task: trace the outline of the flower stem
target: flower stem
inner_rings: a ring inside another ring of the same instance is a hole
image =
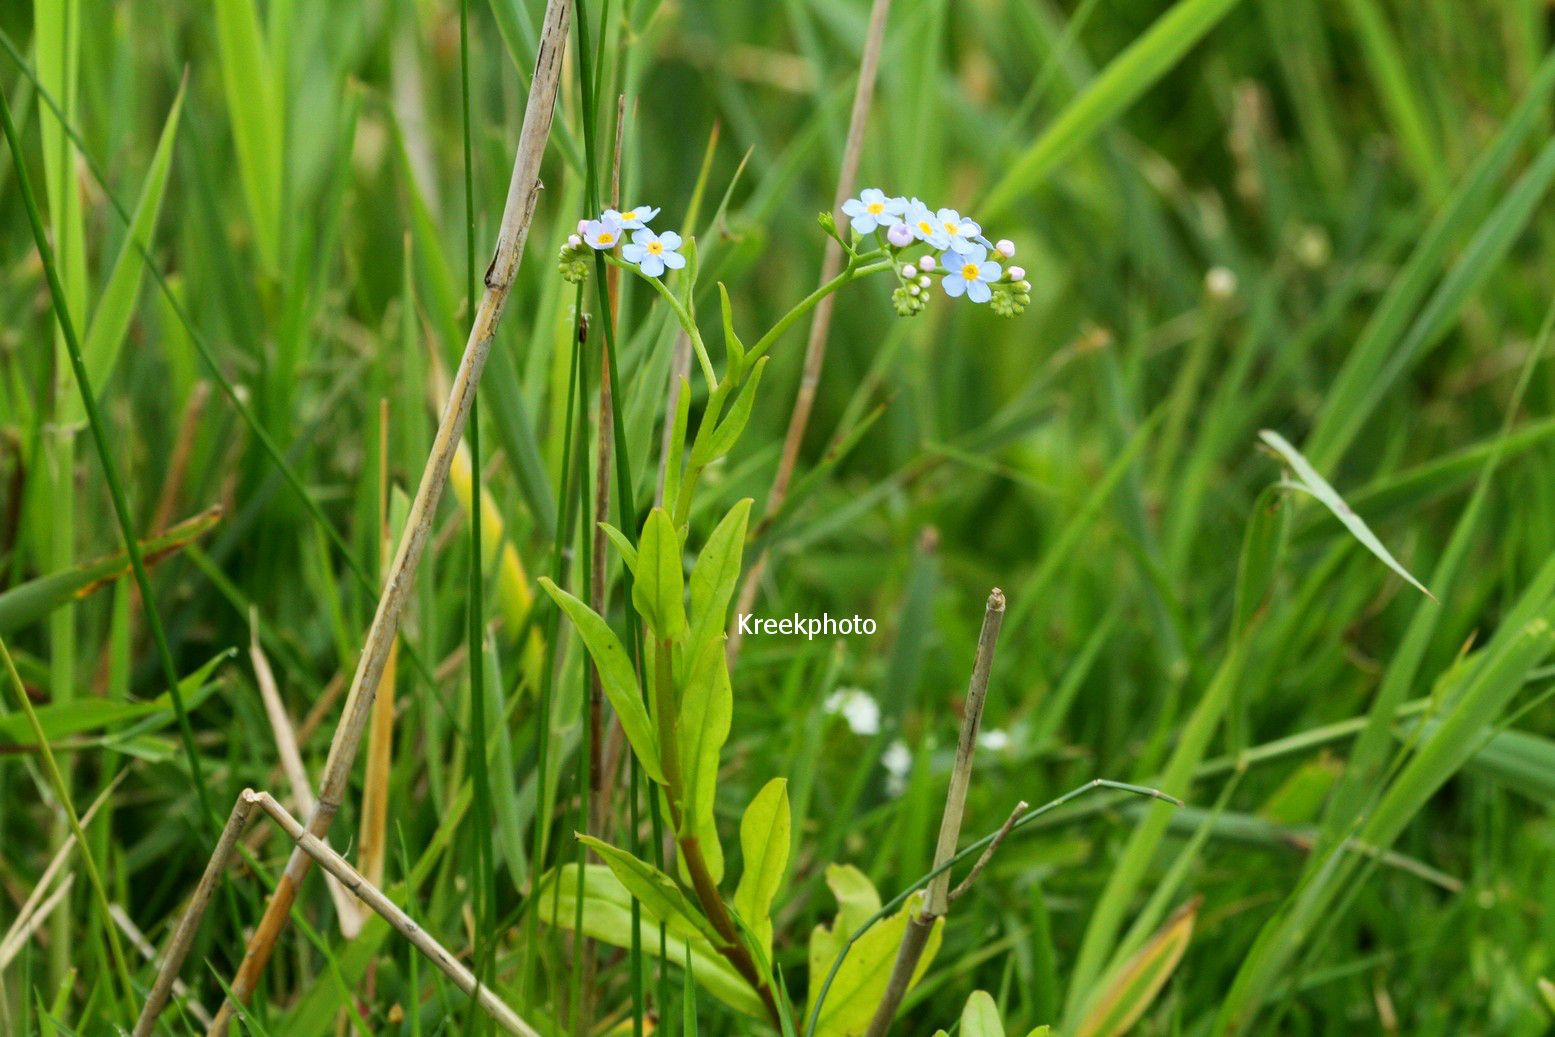
[[[888,258],[879,259],[884,254],[882,249],[856,256],[836,277],[817,288],[797,304],[748,350],[745,362],[747,368],[767,352],[779,337],[823,299],[855,279],[888,269],[894,269],[894,262]]]

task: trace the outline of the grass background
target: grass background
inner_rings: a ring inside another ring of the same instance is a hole
[[[758,612],[874,616],[881,632],[839,642],[756,638],[742,652],[719,806],[729,821],[769,777],[790,776],[798,851],[778,925],[778,961],[798,994],[810,926],[832,915],[822,866],[854,862],[888,895],[928,869],[983,598],[995,584],[1011,597],[986,720],[1010,745],[980,754],[966,831],[991,831],[1019,798],[1040,803],[1094,776],[1157,783],[1191,802],[1188,812],[1097,799],[1012,841],[952,916],[940,957],[909,1005],[904,1033],[950,1026],[971,989],[993,991],[1013,1030],[1078,1021],[1131,951],[1179,905],[1201,895],[1193,940],[1135,1033],[1548,1033],[1536,980],[1555,973],[1555,717],[1537,622],[1551,610],[1543,569],[1555,543],[1555,371],[1541,361],[1552,262],[1549,17],[1542,2],[1299,0],[1194,3],[898,0],[893,8],[860,182],[954,206],[1018,244],[1034,304],[1013,323],[937,296],[921,318],[899,321],[874,281],[843,293],[800,474],[883,403],[883,415],[778,526]],[[205,784],[194,787],[166,704],[155,652],[128,578],[1,628],[82,809],[118,778],[89,834],[110,895],[160,944],[212,845],[197,790],[221,813],[244,785],[283,790],[248,654],[250,611],[315,775],[339,705],[303,722],[351,668],[374,604],[379,540],[380,457],[390,485],[412,493],[467,319],[459,12],[452,2],[160,4],[41,0],[0,10],[0,27],[77,127],[100,184],[13,59],[0,65],[137,525],[144,531],[222,504],[221,523],[152,573],[180,674],[227,654],[189,690]],[[556,1019],[568,976],[557,935],[531,946],[521,923],[536,813],[563,834],[577,784],[577,680],[563,680],[548,734],[537,715],[526,605],[554,547],[573,299],[552,257],[583,208],[583,119],[612,139],[614,104],[584,105],[575,71],[565,80],[536,223],[481,394],[489,545],[484,615],[494,626],[486,729],[473,731],[467,674],[468,494],[451,494],[416,589],[400,671],[389,883],[418,861],[412,912],[453,948],[493,951],[492,975],[529,1019]],[[715,3],[591,2],[607,97],[627,95],[621,200],[664,206],[664,225],[678,226],[717,127],[700,224],[705,287],[727,283],[741,327],[764,328],[813,287],[824,241],[813,216],[831,204],[869,5],[854,0]],[[0,167],[0,581],[12,589],[121,547],[9,161]],[[254,1010],[255,1033],[330,1033],[355,990],[368,1032],[465,1032],[464,1003],[394,940],[340,939],[322,882],[301,901],[316,937],[289,931]],[[82,878],[0,977],[6,1032],[106,1033],[133,1018],[107,957],[104,914]],[[542,4],[496,0],[469,11],[476,264],[495,237]],[[0,725],[0,919],[9,922],[67,831],[32,738],[8,695]],[[692,527],[703,530],[739,496],[766,497],[802,364],[800,331],[778,344],[742,446],[710,476]],[[672,324],[642,289],[625,288],[620,323],[623,402],[640,490],[652,488]],[[1442,601],[1420,598],[1307,497],[1264,492],[1283,471],[1256,433],[1280,430]],[[238,880],[207,921],[184,978],[213,1006],[262,898],[258,881]],[[167,291],[148,274],[107,194],[136,209],[166,138],[164,197],[144,240]],[[843,686],[877,696],[889,734],[860,738],[821,705]],[[492,746],[491,817],[451,810],[482,736]],[[470,914],[481,844],[495,846],[494,933]],[[624,964],[605,958],[600,1019],[630,1011]],[[914,752],[904,792],[889,789],[879,759],[897,733]],[[1397,853],[1377,864],[1333,848],[1358,825]],[[747,1026],[702,997],[701,1027],[735,1033]],[[249,412],[242,414],[199,356],[203,345]],[[287,848],[272,834],[255,855],[273,873]],[[280,473],[260,429],[300,477],[301,496]],[[542,735],[556,782],[535,781]],[[353,796],[335,845],[357,830]],[[679,978],[663,1022],[680,1025]]]

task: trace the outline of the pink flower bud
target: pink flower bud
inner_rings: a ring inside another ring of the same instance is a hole
[[[902,276],[908,279],[912,279],[916,277],[918,272],[916,266],[909,264],[902,269]]]
[[[895,248],[905,248],[913,242],[913,234],[904,223],[897,223],[890,226],[887,233],[888,242]]]
[[[1023,268],[1018,266],[1010,266],[1007,271],[1007,275],[1009,280],[1017,282],[1025,279],[1025,272]]]
[[[1016,251],[1014,243],[1008,239],[1000,239],[995,246],[996,251],[1001,255],[1007,258],[1012,257]]]
[[[589,221],[586,219],[580,219],[577,224],[576,231],[577,235],[581,236],[587,233],[587,228]]]
[[[579,248],[582,244],[582,239],[576,234],[568,236],[567,243],[570,248],[575,249]]]
[[[926,255],[920,259],[918,264],[921,269],[925,271],[931,271],[936,268],[937,262],[934,256],[930,255]]]

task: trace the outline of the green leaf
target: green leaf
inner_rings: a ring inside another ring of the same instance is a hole
[[[1199,901],[1195,899],[1174,914],[1126,965],[1116,979],[1103,990],[1092,1004],[1077,1032],[1077,1037],[1123,1037],[1149,1008],[1182,959],[1192,935]]]
[[[1279,434],[1271,430],[1262,430],[1259,437],[1275,451],[1297,476],[1293,486],[1312,495],[1333,513],[1358,541],[1387,566],[1428,597],[1436,600],[1429,590],[1401,565],[1361,519],[1297,449]]]
[[[18,585],[0,594],[0,637],[43,618],[56,608],[86,596],[128,574],[130,567],[127,553],[120,551],[70,569],[44,576]],[[162,558],[179,551],[215,527],[221,518],[220,510],[213,508],[176,525],[156,536],[145,538],[139,542],[147,566]]]
[[[663,499],[665,508],[673,513],[677,507],[682,481],[684,448],[688,425],[691,391],[689,383],[683,376],[679,381],[679,390],[676,396],[676,410],[669,440],[669,446],[665,464],[665,479]]]
[[[1004,213],[1021,197],[1035,188],[1059,163],[1092,138],[1177,64],[1186,52],[1237,5],[1238,0],[1180,0],[1109,64],[1012,165],[978,210],[985,220]]]
[[[770,960],[772,948],[771,906],[783,883],[791,849],[791,814],[786,779],[776,778],[768,782],[747,807],[741,821],[740,836],[744,865],[733,903],[735,910],[756,935]]]
[[[238,157],[239,178],[249,209],[261,263],[269,272],[279,269],[282,195],[284,148],[282,103],[255,0],[216,0],[214,6],[216,34],[225,96]]]
[[[682,694],[677,726],[682,774],[681,804],[685,822],[700,845],[715,885],[723,880],[724,860],[714,815],[717,775],[721,750],[729,734],[733,710],[733,698],[722,637],[707,642],[693,664],[689,680]]]
[[[149,701],[131,702],[89,697],[38,707],[35,712],[45,738],[50,744],[85,732],[140,721],[132,727],[118,732],[114,736],[128,738],[151,732],[174,719],[172,697],[165,693]],[[192,711],[214,692],[216,685],[206,685],[217,666],[236,654],[232,648],[221,652],[193,672],[180,679],[179,688],[188,709]],[[35,735],[24,713],[12,713],[0,717],[0,749],[36,749]]]
[[[684,579],[680,540],[672,520],[663,508],[654,508],[646,521],[638,547],[638,562],[633,589],[633,604],[659,641],[670,640],[679,636],[686,627],[684,600]]]
[[[960,1037],[1006,1037],[996,1004],[991,995],[979,989],[971,994],[966,1003],[961,1016]]]
[[[584,890],[581,931],[589,937],[622,949],[632,948],[632,894],[606,866],[588,864],[584,871]],[[753,1017],[767,1018],[761,998],[707,939],[698,934],[684,939],[684,943],[670,943],[672,964],[680,965],[683,948],[689,946],[696,981],[702,989],[737,1011]],[[535,897],[539,917],[548,924],[572,931],[576,919],[578,879],[576,865],[568,865],[544,879]],[[638,929],[638,946],[647,954],[657,957],[661,948],[658,933],[659,918],[644,904]]]
[[[627,567],[635,576],[638,558],[637,549],[623,532],[608,522],[600,522],[599,527],[617,548]]]
[[[629,853],[590,836],[579,834],[578,840],[598,854],[624,887],[678,938],[693,938],[699,936],[715,945],[722,943],[713,927],[697,906],[691,903],[674,880],[663,872]]]
[[[729,374],[734,384],[738,385],[743,377],[743,366],[746,353],[745,348],[734,329],[731,303],[725,286],[721,281],[717,283],[719,290]]]
[[[871,927],[852,947],[833,980],[815,1027],[816,1037],[852,1037],[865,1031],[886,989],[895,958],[910,916],[916,913],[922,902],[922,893],[912,895],[896,913]],[[816,926],[811,935],[809,954],[812,999],[805,1016],[811,1016],[821,983],[848,937],[880,910],[881,901],[871,882],[856,867],[835,865],[827,868],[827,882],[839,902],[839,910],[832,927]],[[937,919],[912,980],[915,984],[931,963],[939,948],[944,920]]]
[[[1282,486],[1267,486],[1256,500],[1246,528],[1239,561],[1236,587],[1233,632],[1240,634],[1259,616],[1270,593],[1289,539],[1290,509],[1286,504]]]
[[[111,268],[104,293],[95,308],[82,345],[82,352],[90,385],[100,392],[112,371],[122,348],[137,302],[149,251],[163,201],[186,85],[181,83],[169,113],[131,218],[129,229]],[[78,417],[85,417],[78,399],[71,407]]]
[[[710,535],[693,567],[690,578],[690,611],[691,633],[689,644],[692,651],[699,651],[700,647],[723,631],[727,624],[727,610],[740,574],[749,513],[753,502],[748,497],[737,502]]]
[[[705,441],[694,445],[690,462],[693,468],[704,467],[728,453],[734,446],[743,432],[751,413],[757,388],[769,357],[764,357],[758,360],[749,378],[741,388],[728,414]]]
[[[548,577],[540,577],[540,584],[570,618],[590,652],[600,676],[603,689],[620,719],[625,736],[648,775],[661,784],[665,781],[658,755],[655,732],[646,710],[631,662],[619,640],[603,618],[574,596],[556,586]]]

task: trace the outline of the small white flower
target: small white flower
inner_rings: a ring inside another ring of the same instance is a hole
[[[881,764],[887,773],[887,790],[893,795],[899,795],[906,790],[907,778],[912,766],[912,753],[902,740],[896,738],[887,748],[881,758]]]
[[[680,269],[686,265],[686,259],[676,251],[682,244],[681,236],[673,231],[666,231],[661,236],[646,228],[634,231],[631,244],[624,246],[622,254],[624,259],[638,265],[640,271],[647,276],[658,277],[664,272],[665,268]]]
[[[914,238],[913,231],[904,223],[894,223],[887,229],[887,240],[894,247],[898,249],[905,248],[913,242]]]
[[[1238,278],[1234,272],[1223,266],[1214,266],[1205,275],[1205,288],[1210,297],[1218,301],[1224,301],[1233,297],[1236,293],[1238,286]]]
[[[979,746],[993,752],[1000,752],[1006,749],[1010,743],[1010,737],[1008,733],[999,729],[987,729],[979,732],[977,741]]]
[[[980,247],[976,240],[980,235],[980,226],[971,220],[963,218],[955,209],[941,208],[935,214],[935,218],[943,229],[948,246],[951,250],[961,254],[968,254],[973,248]]]
[[[944,226],[928,208],[915,199],[913,207],[906,213],[905,218],[907,224],[915,237],[936,249],[943,250],[949,247],[950,240]]]
[[[619,244],[622,234],[622,225],[618,214],[606,212],[601,219],[585,221],[582,230],[583,239],[591,247],[597,250],[606,251],[613,249]]]
[[[823,708],[828,715],[841,715],[855,734],[871,736],[879,732],[880,712],[878,704],[870,694],[862,689],[850,687],[837,689],[825,701]]]
[[[620,219],[624,229],[644,229],[647,225],[661,210],[657,208],[646,206],[633,207],[616,213]],[[612,212],[616,210],[607,210],[607,215]]]
[[[1013,242],[1008,239],[1000,239],[995,246],[995,251],[1005,258],[1012,258],[1015,254],[1016,248]]]
[[[926,255],[920,259],[918,265],[924,271],[931,271],[937,268],[937,261],[934,256]]]
[[[881,227],[889,227],[899,222],[906,205],[905,200],[900,198],[889,198],[879,189],[871,188],[861,191],[859,198],[846,200],[842,207],[843,213],[850,217],[852,229],[861,235],[870,233]]]
[[[1009,279],[1013,282],[1022,281],[1025,277],[1025,272],[1022,267],[1012,265],[1007,269],[1006,274]]]
[[[1001,265],[987,260],[987,250],[982,246],[973,244],[971,252],[957,257],[959,264],[948,267],[942,283],[947,296],[958,297],[964,294],[974,303],[986,303],[992,295],[989,283],[998,280],[1003,273]]]

